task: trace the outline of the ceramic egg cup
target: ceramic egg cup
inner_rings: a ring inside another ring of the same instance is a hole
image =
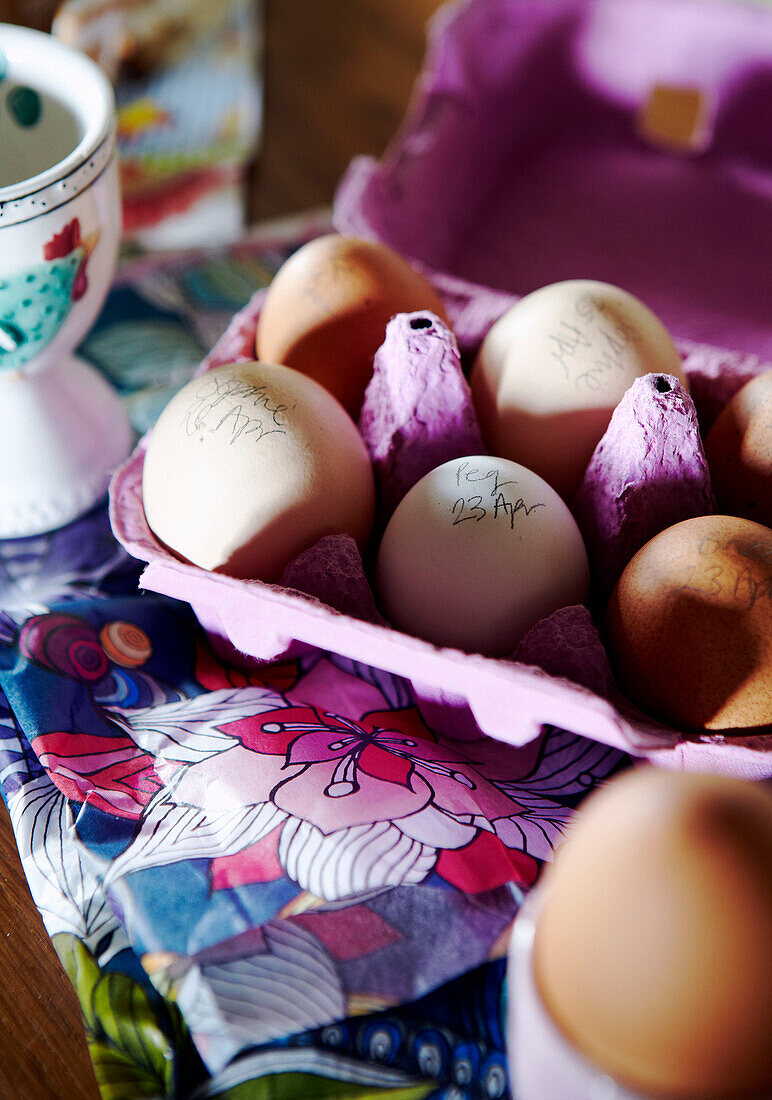
[[[507,1035],[512,1091],[517,1100],[648,1100],[643,1094],[631,1092],[585,1058],[570,1042],[557,1027],[542,999],[536,983],[533,966],[533,952],[536,924],[544,895],[544,887],[538,887],[529,894],[518,913],[510,943],[508,968]]]
[[[115,139],[113,88],[96,64],[47,35],[14,26],[0,25],[0,382],[0,538],[32,535],[62,526],[89,508],[105,494],[110,474],[130,451],[133,436],[119,399],[100,374],[72,353],[97,318],[112,280],[120,237],[121,217]]]

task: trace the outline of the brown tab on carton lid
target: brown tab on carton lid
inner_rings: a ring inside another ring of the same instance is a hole
[[[675,152],[690,153],[702,152],[709,146],[712,136],[713,114],[711,97],[704,89],[658,84],[653,86],[638,115],[637,128],[639,135],[650,144]]]

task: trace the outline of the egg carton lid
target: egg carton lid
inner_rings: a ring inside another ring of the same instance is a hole
[[[772,164],[768,122],[772,108],[772,12],[767,8],[722,0],[700,5],[691,0],[482,0],[463,0],[443,6],[432,21],[426,60],[404,122],[382,158],[356,157],[343,177],[335,199],[335,228],[379,241],[435,270],[518,296],[566,279],[588,278],[621,286],[648,305],[676,337],[772,359]],[[650,133],[653,113],[676,119],[678,92],[694,94],[703,105],[700,143],[662,144]]]

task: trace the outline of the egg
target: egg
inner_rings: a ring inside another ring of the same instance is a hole
[[[559,608],[584,601],[588,595],[590,569],[579,529],[563,501],[541,478],[514,462],[482,456],[450,460],[423,477],[402,499],[386,527],[378,553],[376,577],[382,612],[398,627],[434,643],[497,656],[511,654],[518,642],[537,621]]]
[[[606,616],[612,654],[625,689],[644,711],[682,730],[718,730],[751,733],[772,725],[772,529],[732,516],[704,516],[687,520],[668,528],[644,545],[626,566],[612,594]]]
[[[772,792],[763,784],[716,776],[657,771],[648,767],[626,772],[584,802],[555,861],[542,880],[543,902],[536,918],[532,970],[542,1002],[559,1029],[586,1058],[638,1095],[697,1100],[771,1096],[772,1088]]]
[[[667,329],[645,305],[628,292],[603,282],[576,280],[547,285],[520,300],[498,319],[482,342],[471,376],[472,395],[489,451],[525,465],[547,481],[567,500],[578,486],[594,450],[606,430],[614,408],[637,377],[653,372],[674,375],[687,386],[680,358]]]
[[[430,283],[400,255],[383,245],[349,236],[331,234],[313,240],[294,253],[279,270],[268,291],[260,313],[256,334],[257,359],[283,364],[303,372],[327,388],[355,418],[358,414],[372,372],[374,355],[384,340],[387,322],[397,313],[427,310],[448,321],[442,301]]]
[[[714,491],[720,508],[772,527],[772,369],[747,382],[721,412],[707,436],[705,446]]]
[[[366,449],[353,422],[334,398],[315,381],[284,366],[250,362],[222,366],[192,380],[172,398],[153,429],[144,459],[142,490],[146,519],[155,536],[179,556],[203,568],[238,577],[275,582],[289,561],[327,534],[350,534],[362,545],[368,538],[374,510],[374,480]]]

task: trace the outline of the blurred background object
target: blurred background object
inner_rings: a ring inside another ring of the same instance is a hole
[[[246,215],[244,179],[259,142],[262,118],[262,84],[260,76],[261,12],[258,0],[63,0],[0,0],[0,20],[19,22],[52,32],[61,40],[96,59],[115,83],[125,235],[153,248],[222,244],[241,235]]]
[[[215,244],[237,238],[246,219],[242,184],[246,168],[258,146],[262,113],[262,87],[259,74],[260,10],[251,0],[66,0],[55,14],[52,33],[95,58],[115,81],[125,235],[149,246],[168,247]]]
[[[250,219],[270,218],[331,202],[337,184],[352,157],[359,154],[380,155],[399,126],[424,57],[427,21],[441,7],[441,0],[355,0],[342,5],[339,0],[266,0],[264,9],[265,31],[264,71],[266,94],[265,125],[261,154],[250,184]]]
[[[49,31],[54,15],[63,0],[0,0],[0,21],[9,23],[20,24],[44,31]]]
[[[138,0],[128,4],[124,2],[107,3],[103,0],[66,0],[56,13],[53,28],[55,34],[69,43],[82,49],[98,62],[113,80],[117,80],[125,67],[141,76],[168,67],[188,55],[213,34],[220,34],[228,25],[233,5],[212,0]]]

